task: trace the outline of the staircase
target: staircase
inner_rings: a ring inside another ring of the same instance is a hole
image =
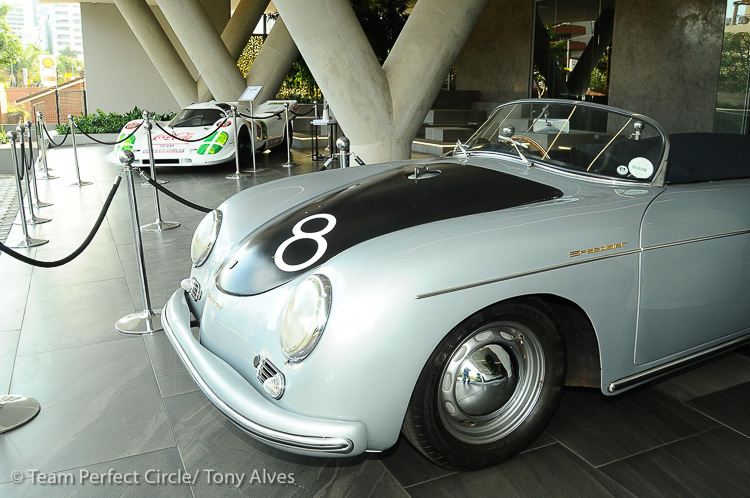
[[[479,91],[454,91],[441,91],[432,107],[425,118],[422,128],[413,142],[412,147],[413,152],[438,156],[451,149],[455,146],[457,140],[466,141],[486,119],[488,113],[483,110],[477,110],[473,108],[473,103],[479,99]]]

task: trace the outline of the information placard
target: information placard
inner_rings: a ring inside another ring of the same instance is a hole
[[[241,101],[253,102],[263,88],[262,86],[248,86],[243,92],[239,99]]]

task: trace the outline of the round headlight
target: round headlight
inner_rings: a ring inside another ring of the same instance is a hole
[[[191,258],[195,267],[202,265],[208,257],[217,239],[221,223],[222,216],[220,211],[215,210],[210,213],[201,221],[193,235],[191,246]]]
[[[283,353],[291,361],[300,361],[309,355],[316,345],[325,328],[331,308],[331,283],[324,275],[312,275],[303,280],[295,290],[286,307],[282,319],[280,339]]]

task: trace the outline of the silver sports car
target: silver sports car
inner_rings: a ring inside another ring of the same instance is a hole
[[[380,164],[298,176],[253,187],[230,198],[201,222],[191,244],[193,271],[164,308],[163,322],[168,336],[198,385],[219,410],[251,435],[275,447],[306,455],[343,456],[388,449],[402,433],[428,458],[450,469],[469,469],[493,464],[520,452],[541,433],[554,414],[565,385],[597,387],[606,395],[616,394],[709,355],[738,345],[750,338],[750,166],[747,137],[707,134],[668,134],[648,117],[608,107],[573,101],[527,100],[500,106],[470,140],[443,158]]]

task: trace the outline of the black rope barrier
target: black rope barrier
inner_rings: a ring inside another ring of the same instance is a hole
[[[311,108],[308,112],[304,113],[298,113],[290,109],[290,111],[288,111],[296,117],[302,117],[306,116],[310,114],[314,111],[314,108]]]
[[[119,141],[111,142],[102,141],[94,137],[88,133],[82,130],[76,125],[74,124],[80,133],[84,135],[95,142],[104,145],[117,145],[126,141],[135,135],[135,134],[142,125],[143,121],[133,130],[131,134]]]
[[[265,116],[261,117],[257,116],[253,116],[248,114],[239,113],[238,111],[238,116],[240,116],[247,119],[259,120],[260,119],[267,119],[273,117],[277,117],[281,115],[284,111],[278,111],[278,112]]]
[[[49,134],[48,130],[43,126],[45,133],[52,144],[53,146],[58,147],[62,146],[64,144],[68,137],[70,133],[70,128],[69,126],[67,131],[65,135],[62,140],[59,144],[55,142]]]
[[[159,184],[147,175],[141,170],[139,171],[140,176],[152,186],[164,194],[178,202],[193,209],[206,213],[213,211],[214,210],[194,203],[176,194],[165,188]]]
[[[213,130],[209,133],[203,137],[196,139],[185,139],[174,135],[161,126],[161,125],[158,121],[154,121],[157,127],[162,130],[162,132],[175,139],[184,142],[199,142],[204,140],[209,137],[223,127],[225,123],[229,120],[230,116],[226,116],[222,122]]]
[[[0,251],[20,261],[33,266],[47,268],[52,268],[61,266],[73,260],[81,254],[89,245],[100,228],[121,181],[121,177],[117,176],[108,195],[103,207],[92,229],[82,244],[72,253],[68,256],[59,260],[53,261],[42,261],[33,259],[17,252],[0,243]]]
[[[23,181],[25,177],[26,169],[25,156],[23,148],[22,147],[20,151],[21,159],[20,170],[19,167],[18,160],[14,166],[18,174],[20,182],[21,181]]]

